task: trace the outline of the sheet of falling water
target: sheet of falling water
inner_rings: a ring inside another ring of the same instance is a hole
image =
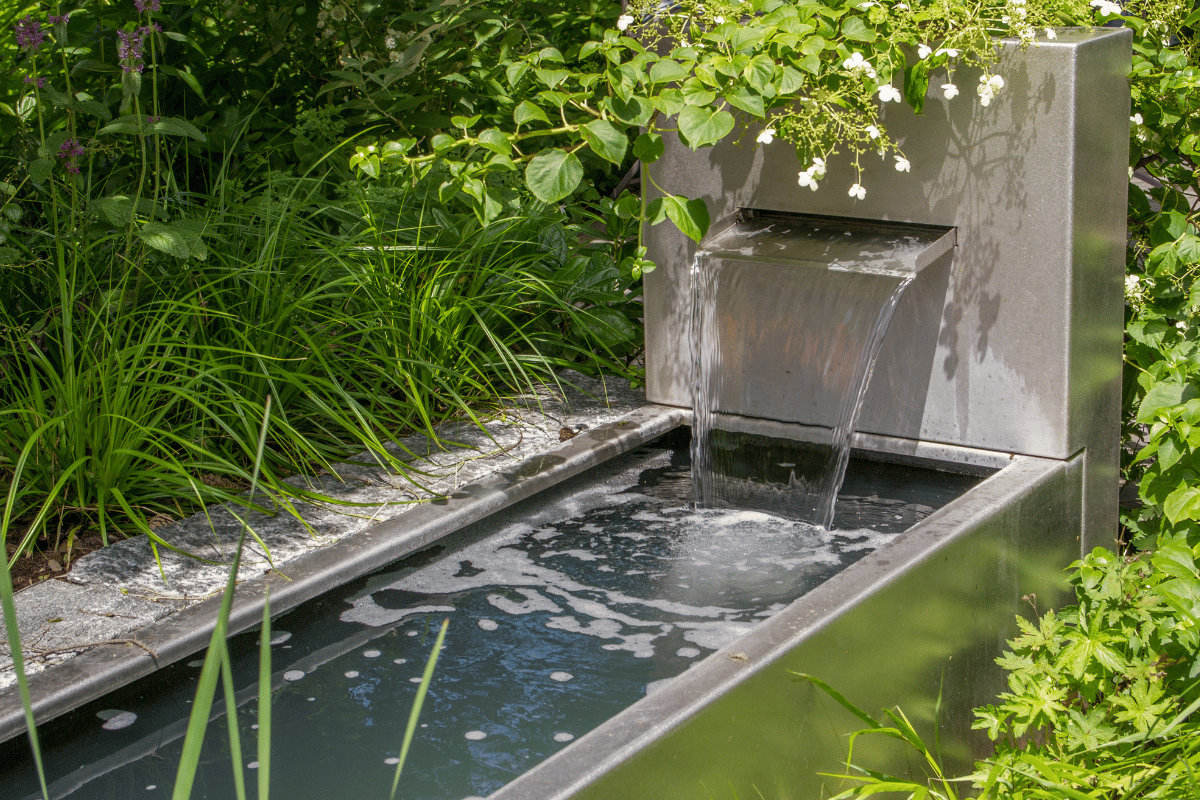
[[[288,799],[386,796],[417,684],[441,619],[450,618],[449,631],[401,782],[400,796],[413,800],[449,800],[485,796],[666,682],[895,535],[860,529],[829,531],[756,512],[693,509],[687,451],[650,447],[629,458],[620,472],[504,518],[456,550],[422,566],[403,565],[289,613],[275,623],[272,792]],[[51,760],[79,768],[64,780],[78,787],[71,797],[117,798],[168,796],[199,660],[158,702],[142,694],[134,707],[101,709],[84,744],[70,745]],[[870,517],[900,531],[959,492],[907,501],[876,497],[860,479],[855,486],[867,496],[845,502],[844,518]],[[233,795],[224,721],[211,724],[204,767],[193,797],[226,798]],[[254,796],[256,715],[254,695],[255,646],[251,640],[237,666],[243,701],[239,714],[249,795]]]

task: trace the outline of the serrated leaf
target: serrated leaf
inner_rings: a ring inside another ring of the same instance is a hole
[[[596,339],[609,348],[615,348],[620,345],[635,342],[637,338],[638,329],[629,319],[615,309],[607,307],[598,307],[590,310],[585,319],[584,324]]]
[[[516,62],[508,66],[506,70],[506,78],[510,86],[515,88],[527,72],[529,68],[528,64],[521,62]]]
[[[876,32],[869,28],[863,20],[859,17],[852,16],[843,21],[841,31],[843,37],[850,40],[870,43],[876,40]]]
[[[681,134],[690,148],[694,150],[721,140],[732,131],[735,123],[733,116],[725,111],[714,112],[710,109],[687,105],[678,115],[678,123]]]
[[[514,121],[518,127],[531,121],[540,121],[550,125],[550,120],[544,111],[536,105],[528,101],[522,101],[514,111]]]
[[[593,151],[602,158],[619,166],[624,160],[628,144],[626,134],[604,119],[596,119],[584,126],[580,131],[586,141]]]
[[[479,135],[478,140],[481,146],[498,154],[503,155],[509,155],[511,152],[511,145],[507,135],[496,129],[492,128],[484,131]]]
[[[527,185],[536,198],[546,203],[554,203],[567,197],[575,190],[583,176],[583,168],[576,155],[560,150],[551,150],[539,154],[533,158],[527,166],[525,176]]]
[[[1164,382],[1155,385],[1147,393],[1139,406],[1136,421],[1140,423],[1147,423],[1153,421],[1160,410],[1179,405],[1200,395],[1200,391],[1192,384],[1185,385]]]
[[[206,136],[190,122],[178,118],[164,117],[146,127],[148,132],[188,137],[203,142],[207,141]]]
[[[32,183],[36,185],[40,185],[48,179],[53,171],[53,162],[45,158],[40,158],[30,162],[28,168],[29,176]]]
[[[137,231],[139,238],[149,246],[161,251],[182,259],[193,258],[204,260],[208,253],[201,239],[204,228],[203,222],[195,220],[177,220],[170,223],[148,222]]]

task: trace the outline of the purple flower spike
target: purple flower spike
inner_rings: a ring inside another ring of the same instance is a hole
[[[78,157],[85,152],[83,147],[75,138],[67,138],[60,146],[57,156],[63,160],[68,171],[72,173],[79,174],[80,170],[78,166]]]
[[[160,11],[160,0],[134,0],[135,7],[139,13],[146,13],[147,9],[153,12],[157,12]]]
[[[47,79],[43,77],[34,78],[28,75],[23,78],[23,82],[26,84],[32,84],[36,83],[37,87],[40,89],[45,87],[47,83]]]
[[[60,23],[66,25],[69,21],[69,15],[64,14],[60,16],[51,15],[47,18],[51,24],[58,24]]]
[[[123,31],[117,31],[119,42],[117,50],[119,58],[122,62],[122,66],[125,72],[142,72],[143,66],[142,60],[143,54],[144,38],[147,32],[147,28],[139,28],[133,32]]]
[[[28,52],[35,52],[45,40],[45,32],[40,23],[29,14],[14,25],[14,30],[19,47]]]

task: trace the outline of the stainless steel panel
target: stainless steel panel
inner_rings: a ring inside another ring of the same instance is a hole
[[[655,181],[669,192],[704,198],[714,219],[743,207],[946,225],[958,228],[958,246],[952,257],[921,272],[894,316],[859,423],[859,430],[889,436],[1064,459],[1087,449],[1087,525],[1083,546],[1114,541],[1123,257],[1130,32],[1119,28],[1062,31],[1057,40],[1021,48],[1007,43],[996,70],[1007,80],[1003,94],[986,109],[968,95],[979,73],[960,67],[954,77],[965,93],[951,102],[932,92],[922,117],[899,105],[888,107],[885,121],[912,164],[912,173],[897,173],[889,164],[865,159],[866,199],[854,201],[845,190],[858,179],[848,158],[833,158],[819,192],[801,189],[794,180],[800,166],[786,144],[756,146],[752,129],[737,142],[694,153],[669,136],[666,154],[650,168]],[[689,406],[691,358],[689,276],[694,244],[665,224],[647,230],[650,256],[661,267],[646,277],[647,396],[653,402]]]
[[[862,724],[808,685],[796,682],[793,672],[816,674],[873,714],[898,703],[928,742],[938,741],[951,767],[966,769],[987,747],[982,733],[970,731],[971,708],[992,700],[1003,683],[994,659],[1017,630],[1013,616],[1056,604],[1067,593],[1062,568],[1075,557],[1083,463],[1016,456],[1004,470],[691,669],[490,797],[494,800],[608,800],[634,797],[649,800],[749,797],[822,797],[822,773],[842,770],[847,734]],[[860,763],[904,773],[907,765],[902,753],[865,744],[857,752]]]

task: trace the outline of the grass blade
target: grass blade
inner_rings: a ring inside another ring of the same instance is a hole
[[[223,650],[227,659],[225,640],[236,584],[237,575],[248,526],[243,522],[217,620],[204,661],[185,737],[172,796],[173,800],[189,800],[200,761],[202,746],[221,668]],[[251,502],[257,487],[258,476],[270,418],[271,399],[269,395],[266,401],[250,491]],[[229,714],[236,714],[236,706],[230,706]]]
[[[261,631],[258,709],[258,739],[257,752],[259,764],[258,775],[258,800],[269,800],[270,751],[271,735],[271,695],[272,679],[271,626],[268,588],[264,597],[263,615]]]
[[[414,699],[401,748],[391,789],[389,800],[395,800],[396,793],[404,764],[412,741],[414,737],[424,699],[433,676],[437,659],[440,653],[449,623],[448,617],[443,623],[424,671],[423,677]]]

